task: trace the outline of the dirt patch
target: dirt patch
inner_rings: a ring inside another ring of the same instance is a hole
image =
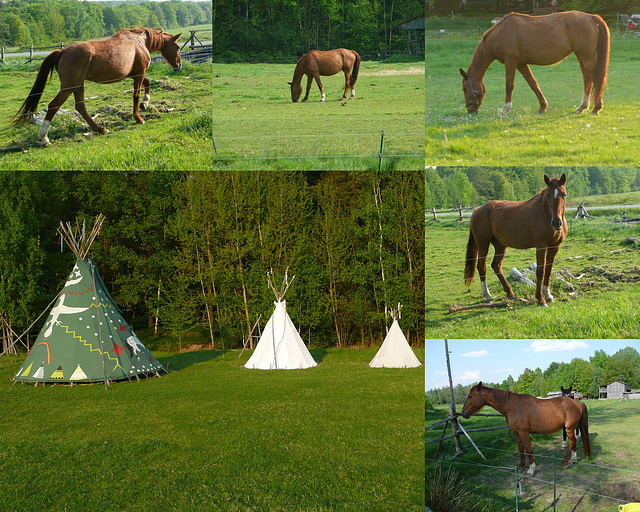
[[[412,67],[401,70],[383,70],[375,72],[368,73],[366,72],[360,73],[360,76],[380,76],[403,75],[408,75],[425,74],[425,68]]]
[[[557,272],[557,277],[563,282],[566,289],[571,292],[578,291],[587,291],[596,288],[601,288],[610,289],[610,285],[616,283],[633,283],[640,282],[640,268],[636,266],[623,269],[612,268],[606,265],[601,266],[591,265],[578,272],[573,272],[563,268]]]

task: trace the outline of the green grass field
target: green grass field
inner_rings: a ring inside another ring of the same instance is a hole
[[[561,468],[561,459],[566,451],[561,448],[562,433],[547,435],[533,435],[532,445],[536,466],[535,476],[522,475],[524,494],[518,496],[519,509],[536,512],[553,510],[554,454],[556,458],[556,511],[600,512],[617,510],[620,504],[640,501],[640,475],[636,455],[640,446],[637,436],[630,435],[634,430],[640,410],[640,401],[592,400],[586,402],[588,409],[592,459],[585,461],[582,442],[578,440],[578,464],[565,470]],[[452,440],[445,441],[447,454],[445,466],[453,466],[459,473],[462,480],[458,486],[468,491],[481,511],[515,510],[515,467],[519,462],[518,448],[513,435],[508,429],[495,431],[471,433],[473,440],[480,447],[487,459],[483,461],[466,438],[462,436],[463,455],[450,459],[455,450]],[[504,418],[472,417],[468,420],[460,419],[465,430],[505,425]],[[433,461],[437,444],[428,444],[425,449],[427,481],[434,473],[437,463]],[[426,414],[425,423],[430,425],[446,417],[448,410],[441,405],[435,412]],[[440,438],[442,426],[425,432],[426,440]],[[483,413],[495,412],[491,407],[484,407]],[[462,403],[456,409],[461,411]],[[441,452],[439,462],[444,457]]]
[[[569,221],[569,234],[561,246],[555,262],[551,282],[551,291],[557,301],[546,308],[537,307],[534,295],[536,289],[515,281],[508,273],[514,266],[521,271],[535,262],[535,250],[521,250],[509,249],[503,264],[503,271],[517,296],[529,302],[512,302],[513,309],[497,308],[449,313],[449,306],[479,304],[483,302],[478,275],[475,276],[470,288],[465,287],[463,276],[465,252],[469,229],[469,213],[463,223],[444,217],[436,222],[428,220],[426,226],[426,338],[636,338],[640,336],[640,316],[635,305],[640,288],[640,243],[627,240],[640,234],[638,224],[629,223],[612,224],[611,220],[621,218],[622,212],[615,210],[591,210],[596,219]],[[490,266],[494,252],[492,246],[489,251],[487,281],[490,290],[497,302],[505,299],[505,294]],[[557,276],[564,270],[563,279],[572,285],[573,289],[568,288]],[[640,216],[638,209],[627,212],[631,217]]]
[[[321,511],[375,511],[422,510],[424,506],[424,478],[421,389],[424,369],[372,369],[367,366],[377,349],[310,350],[320,366],[300,371],[256,371],[242,368],[250,353],[205,351],[179,354],[155,353],[170,372],[161,378],[112,384],[107,392],[102,385],[32,387],[11,384],[11,379],[24,357],[6,356],[0,359],[0,428],[3,433],[0,443],[0,492],[3,510],[104,510]],[[423,349],[416,351],[423,360]]]
[[[503,65],[496,61],[490,66],[485,77],[487,92],[479,113],[473,116],[465,111],[459,68],[467,69],[482,31],[491,27],[491,17],[475,20],[478,26],[473,28],[466,19],[458,32],[453,26],[445,28],[445,33],[431,33],[426,40],[426,165],[635,165],[639,136],[636,129],[640,120],[636,75],[640,61],[640,39],[616,34],[612,37],[608,80],[604,98],[604,107],[599,115],[573,113],[582,98],[583,90],[582,76],[575,55],[555,66],[531,66],[549,105],[545,115],[538,114],[539,105],[536,97],[520,74],[516,72],[516,85],[513,97],[513,110],[505,117],[499,112],[504,103],[505,74]]]
[[[180,72],[173,72],[165,62],[151,65],[147,73],[151,81],[151,108],[141,113],[146,125],[137,125],[132,119],[132,80],[128,79],[112,84],[85,83],[85,97],[89,113],[93,116],[97,114],[96,122],[105,126],[111,133],[101,135],[82,129],[84,122],[75,111],[72,96],[62,107],[68,114],[56,113],[49,131],[51,146],[44,148],[38,145],[38,125],[14,127],[9,123],[28,94],[36,76],[39,63],[29,65],[8,64],[0,70],[0,91],[6,99],[0,105],[0,148],[24,146],[23,150],[0,153],[0,170],[155,170],[168,169],[181,170],[190,169],[203,170],[212,168],[211,113],[211,64],[196,65],[185,62]],[[39,105],[39,111],[44,111],[59,89],[59,81],[56,73],[47,85]]]
[[[362,61],[356,88],[356,101],[339,102],[344,90],[344,74],[321,78],[327,98],[322,104],[317,84],[313,85],[307,102],[292,103],[289,83],[292,79],[295,64],[214,64],[213,93],[214,114],[213,134],[216,151],[214,163],[216,169],[322,169],[378,169],[381,132],[385,131],[382,164],[385,169],[418,169],[424,166],[424,61],[393,63]],[[302,82],[303,90],[306,86],[306,76]]]

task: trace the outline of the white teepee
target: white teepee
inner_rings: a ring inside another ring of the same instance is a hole
[[[402,306],[398,304],[398,310],[391,310],[391,314],[393,318],[393,323],[383,343],[371,362],[369,364],[370,367],[375,367],[380,368],[384,367],[389,368],[411,368],[421,366],[421,363],[412,350],[398,323],[400,316],[400,311]]]
[[[275,309],[264,329],[253,354],[245,365],[248,369],[302,369],[318,365],[309,352],[286,311],[286,302],[282,299],[293,279],[289,283],[286,271],[282,288],[278,291],[275,287],[273,281],[273,273],[267,273],[267,281],[276,296],[277,302],[274,302]]]

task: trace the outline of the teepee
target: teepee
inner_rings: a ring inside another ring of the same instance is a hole
[[[411,368],[421,366],[421,363],[412,350],[398,323],[398,319],[402,317],[400,313],[402,305],[398,304],[397,310],[391,310],[391,314],[393,318],[393,322],[382,345],[368,366],[380,368],[384,367],[389,368]]]
[[[104,215],[99,215],[90,234],[86,235],[85,226],[60,225],[59,231],[77,258],[76,262],[70,275],[55,301],[54,305],[28,356],[13,380],[39,383],[83,383],[104,381],[106,387],[108,382],[157,374],[165,369],[146,348],[133,332],[107,290],[89,254],[90,246],[100,231],[104,219]]]
[[[275,286],[273,279],[273,271],[267,274],[267,281],[269,286],[275,294],[277,300],[274,304],[275,308],[263,331],[253,354],[245,365],[248,369],[300,369],[312,367],[317,365],[300,336],[286,311],[286,303],[284,295],[295,277],[289,282],[286,270],[282,286],[279,291]]]

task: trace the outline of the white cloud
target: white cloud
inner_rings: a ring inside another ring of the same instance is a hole
[[[491,373],[495,374],[506,373],[513,373],[514,371],[513,367],[508,369],[500,369],[492,371]]]
[[[569,351],[589,348],[586,342],[578,340],[536,340],[531,343],[530,348],[534,352],[556,352]]]
[[[447,375],[447,372],[443,371],[436,371],[432,374],[437,375]]]
[[[490,355],[488,351],[484,350],[479,350],[481,351],[473,351],[462,354],[461,353],[461,357],[467,357],[472,358],[485,357],[489,355]]]
[[[476,381],[479,379],[480,375],[480,370],[476,370],[478,371],[465,371],[463,375],[456,377],[455,381]]]

